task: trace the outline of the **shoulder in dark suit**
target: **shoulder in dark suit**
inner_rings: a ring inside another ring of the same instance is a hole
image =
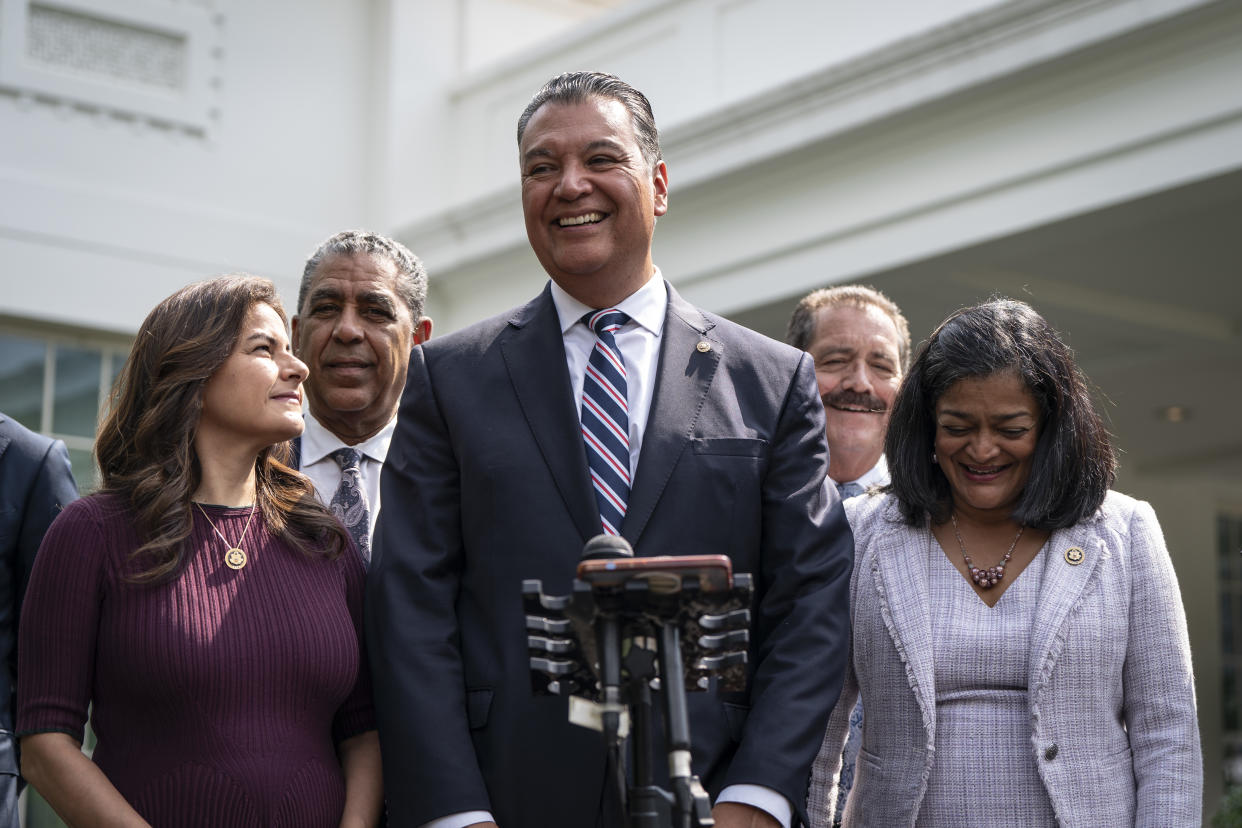
[[[17,762],[12,733],[15,706],[13,693],[16,664],[16,630],[22,599],[37,550],[49,525],[62,508],[78,496],[65,444],[31,431],[0,413],[0,559],[3,564],[0,568],[0,826],[16,826]]]
[[[412,354],[396,432],[383,473],[383,500],[368,591],[368,631],[392,825],[415,825],[452,813],[489,809],[503,828],[590,828],[600,811],[605,755],[599,734],[568,724],[564,699],[531,697],[520,581],[540,577],[549,592],[568,592],[584,542],[600,530],[555,307],[547,290],[524,307],[424,345]],[[758,784],[780,792],[802,813],[810,766],[841,683],[848,637],[846,596],[854,546],[836,494],[823,484],[828,464],[823,415],[810,362],[803,353],[692,307],[670,289],[654,395],[622,532],[639,555],[725,553],[733,559],[735,571],[755,574],[757,590],[750,689],[741,695],[691,694],[695,768],[713,794],[729,784]]]

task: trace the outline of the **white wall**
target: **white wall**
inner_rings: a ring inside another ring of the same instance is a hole
[[[379,219],[368,211],[367,184],[372,76],[369,5],[346,0],[204,3],[172,4],[188,22],[190,56],[205,72],[200,89],[133,94],[134,84],[91,73],[67,95],[32,94],[18,82],[0,86],[0,269],[4,314],[132,333],[150,307],[181,284],[224,271],[245,270],[278,279],[288,301],[302,260],[313,245],[335,230]],[[82,7],[63,0],[63,7],[112,31],[119,20],[138,36],[163,24],[163,4],[124,0],[102,0]],[[185,122],[144,120],[142,106],[161,97],[192,100]],[[5,39],[6,59],[21,57],[21,45]],[[4,0],[6,10],[29,0]],[[41,5],[62,6],[62,0],[41,0]]]

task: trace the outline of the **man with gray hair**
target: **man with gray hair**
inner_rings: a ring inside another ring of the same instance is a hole
[[[379,476],[392,436],[411,349],[431,337],[432,320],[424,315],[428,277],[420,260],[399,242],[371,232],[351,230],[337,233],[319,245],[307,260],[299,289],[297,310],[291,321],[295,354],[310,368],[304,387],[309,406],[304,434],[295,442],[295,465],[310,478],[320,496],[348,528],[365,560],[369,562],[371,537],[380,504]]]

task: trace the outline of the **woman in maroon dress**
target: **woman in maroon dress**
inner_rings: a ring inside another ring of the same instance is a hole
[[[48,531],[32,574],[20,630],[21,689],[18,718],[23,773],[60,815],[73,825],[332,828],[378,824],[382,808],[380,761],[362,633],[363,563],[344,530],[316,499],[308,480],[285,465],[288,440],[302,431],[301,387],[307,368],[291,353],[283,309],[269,280],[231,275],[191,285],[160,303],[144,321],[96,443],[102,490],[67,507]],[[91,759],[79,750],[90,705],[98,744]]]

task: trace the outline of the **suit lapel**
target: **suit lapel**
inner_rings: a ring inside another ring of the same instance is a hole
[[[936,724],[932,628],[928,601],[929,589],[928,565],[930,529],[912,529],[899,522],[895,506],[889,504],[883,517],[893,528],[875,539],[876,551],[871,574],[882,605],[887,611],[881,613],[891,638],[905,665],[908,682],[915,693],[922,714],[924,728],[933,741]]]
[[[1064,530],[1057,530],[1051,536],[1044,551],[1043,576],[1032,629],[1030,671],[1028,681],[1034,704],[1038,703],[1037,693],[1042,689],[1060,652],[1057,642],[1064,640],[1060,633],[1070,613],[1078,603],[1108,550],[1099,535],[1096,526],[1099,516],[1098,511],[1096,517]],[[1067,555],[1070,549],[1082,550],[1082,563],[1075,565],[1070,564]]]
[[[3,425],[8,421],[8,418],[0,414],[0,456],[2,456],[10,443],[9,429]]]
[[[698,310],[684,300],[666,283],[669,299],[656,373],[652,404],[644,431],[641,451],[621,533],[636,548],[677,462],[695,431],[699,412],[723,354],[724,345],[710,334],[711,324]],[[711,349],[703,353],[698,348],[698,343],[707,340]]]
[[[600,532],[599,517],[588,472],[584,445],[574,404],[559,322],[549,289],[545,288],[541,295],[516,312],[500,347],[513,388],[526,420],[565,505],[585,541]]]

